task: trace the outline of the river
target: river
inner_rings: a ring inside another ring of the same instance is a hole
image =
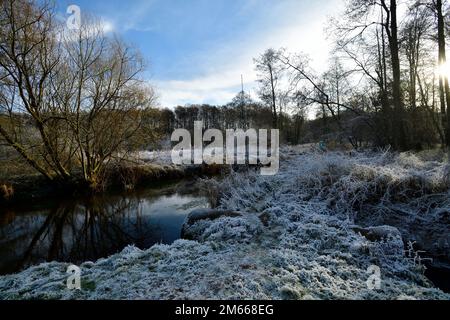
[[[169,244],[180,238],[181,228],[188,213],[195,209],[209,207],[207,199],[190,190],[190,183],[182,182],[139,190],[132,193],[84,198],[66,199],[31,205],[23,204],[15,208],[0,208],[0,274],[8,274],[18,272],[30,266],[49,261],[69,262],[76,264],[86,261],[93,261],[119,252],[128,245],[134,245],[139,248],[146,249],[158,243]]]

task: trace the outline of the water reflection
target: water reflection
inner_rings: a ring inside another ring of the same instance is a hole
[[[170,243],[179,238],[182,225],[187,214],[194,209],[208,206],[206,199],[197,196],[174,193],[156,194],[154,190],[130,196],[105,197],[78,201],[66,201],[41,210],[19,212],[10,210],[0,213],[0,274],[16,272],[26,267],[46,261],[60,261],[76,263],[95,260],[105,257],[120,251],[129,244],[133,244],[142,249],[151,247],[154,243]]]

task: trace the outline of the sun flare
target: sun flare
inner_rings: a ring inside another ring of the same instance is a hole
[[[438,76],[443,77],[450,78],[450,62],[446,62],[438,66],[436,72]]]

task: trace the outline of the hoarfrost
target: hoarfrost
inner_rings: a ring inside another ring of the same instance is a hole
[[[179,240],[171,245],[157,245],[145,251],[130,246],[112,257],[82,264],[82,291],[69,291],[65,285],[67,264],[53,262],[30,268],[18,274],[0,277],[0,298],[9,299],[263,299],[449,299],[450,296],[435,288],[423,275],[423,269],[405,255],[404,242],[412,233],[409,228],[413,222],[438,223],[441,231],[449,227],[444,222],[450,211],[449,189],[445,178],[446,166],[442,158],[384,152],[372,153],[311,152],[302,147],[283,150],[280,173],[275,176],[259,176],[257,172],[233,173],[222,182],[211,181],[210,186],[220,194],[219,210],[230,210],[240,212],[241,216],[199,220],[188,227],[195,241]],[[367,284],[370,266],[379,266],[381,273],[381,289],[370,290]],[[443,238],[436,250],[444,250],[448,233],[439,233]]]

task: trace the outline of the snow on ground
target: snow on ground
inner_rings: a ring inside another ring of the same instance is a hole
[[[154,151],[141,151],[131,154],[131,159],[139,162],[156,164],[161,165],[168,165],[173,164],[172,154],[172,150],[156,150]],[[211,148],[206,154],[205,150],[193,149],[187,152],[191,154],[192,164],[194,157],[194,153],[197,152],[202,155],[204,154],[204,158],[205,162],[211,158],[212,154],[222,154],[224,164],[226,161],[226,148]],[[248,154],[245,150],[234,150],[235,162],[237,158],[238,159],[245,159],[249,158],[249,162],[253,161],[254,162],[258,162],[258,156],[257,152]],[[180,155],[182,155],[182,151],[180,151]]]
[[[66,288],[67,270],[68,264],[54,262],[32,267],[18,274],[0,277],[0,298],[6,299],[256,299],[450,299],[450,296],[433,287],[423,275],[423,268],[418,261],[407,255],[399,232],[393,227],[364,228],[356,225],[359,216],[369,210],[378,216],[387,214],[395,208],[401,208],[412,216],[419,214],[412,209],[416,204],[410,201],[418,198],[433,204],[433,214],[437,214],[436,208],[448,209],[448,182],[445,178],[446,167],[440,155],[430,159],[409,154],[373,153],[346,154],[337,152],[321,153],[294,148],[287,148],[282,151],[281,168],[277,176],[259,176],[258,172],[234,173],[222,181],[209,180],[204,182],[210,192],[215,189],[221,194],[219,209],[234,210],[242,214],[238,217],[223,217],[212,221],[199,220],[187,230],[195,236],[196,241],[179,240],[171,245],[157,245],[147,250],[130,247],[112,257],[82,264],[82,290],[71,291]],[[368,287],[369,271],[375,266],[381,270],[381,288]]]
[[[141,151],[133,154],[132,157],[136,160],[141,161],[145,163],[149,163],[161,165],[165,165],[172,164],[171,151],[169,150],[156,150],[154,151]]]

